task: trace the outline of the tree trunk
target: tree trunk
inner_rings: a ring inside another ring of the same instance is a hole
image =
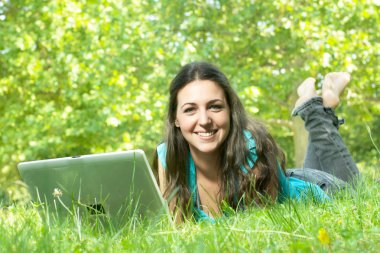
[[[300,117],[295,117],[292,119],[293,123],[293,132],[294,150],[295,154],[294,159],[296,168],[302,168],[303,166],[305,156],[307,147],[308,139],[308,134],[305,128],[304,127],[304,123]]]
[[[303,120],[298,116],[296,117],[292,117],[292,121],[293,125],[292,129],[293,133],[294,156],[295,169],[296,168],[303,168],[304,160],[306,153],[308,141],[308,133],[305,128]],[[297,86],[295,86],[293,92],[289,95],[289,100],[291,107],[289,107],[289,111],[292,111],[295,103],[298,98],[297,91]]]

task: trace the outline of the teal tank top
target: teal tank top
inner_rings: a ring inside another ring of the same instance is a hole
[[[312,183],[291,177],[286,177],[278,162],[279,187],[278,202],[281,203],[289,198],[292,199],[301,200],[306,197],[311,195],[316,201],[322,202],[330,199],[324,191],[318,186]],[[196,177],[196,168],[190,152],[189,153],[189,159],[187,169],[187,175],[189,184],[189,188],[192,196],[192,203],[196,203],[198,196]],[[258,159],[256,151],[256,144],[251,132],[245,130],[243,131],[249,151],[249,156],[247,159],[247,163],[250,168],[253,168],[256,161]],[[203,210],[194,205],[192,208],[196,221],[207,221],[214,222],[215,220],[207,215]],[[162,143],[157,148],[157,152],[159,161],[164,169],[167,169],[166,160],[166,154],[167,150],[166,143]],[[243,172],[248,173],[248,170],[241,164],[241,168]]]

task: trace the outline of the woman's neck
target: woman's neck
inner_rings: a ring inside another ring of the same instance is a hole
[[[210,153],[205,153],[193,150],[190,150],[192,157],[194,161],[197,172],[197,174],[207,178],[209,180],[213,181],[217,181],[218,179],[219,166],[220,166],[219,152],[217,151]]]
[[[221,215],[220,207],[221,191],[221,180],[219,170],[220,163],[220,159],[219,152],[206,153],[200,152],[196,150],[191,150],[191,154],[195,164],[196,170],[196,179],[199,199],[199,203],[201,208],[205,213],[211,217],[216,217]]]

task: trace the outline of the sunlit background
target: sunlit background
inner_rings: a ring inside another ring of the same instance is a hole
[[[353,78],[337,113],[348,121],[340,130],[356,161],[364,168],[367,164],[379,166],[380,122],[380,0],[354,1],[349,0],[331,1],[247,1],[154,1],[43,1],[31,0],[20,1],[2,0],[0,5],[0,198],[18,200],[24,197],[16,167],[17,163],[23,161],[142,148],[151,160],[153,151],[163,136],[169,83],[182,64],[196,60],[204,60],[216,64],[229,77],[251,116],[264,121],[286,153],[289,167],[301,166],[306,135],[300,122],[289,117],[296,97],[295,90],[298,84],[308,76],[316,77],[320,86],[324,75],[331,71],[349,71]]]

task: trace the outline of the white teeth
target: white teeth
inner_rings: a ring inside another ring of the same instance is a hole
[[[202,132],[202,133],[200,132],[196,133],[200,136],[205,137],[211,136],[216,133],[215,132],[215,131],[211,132]]]

